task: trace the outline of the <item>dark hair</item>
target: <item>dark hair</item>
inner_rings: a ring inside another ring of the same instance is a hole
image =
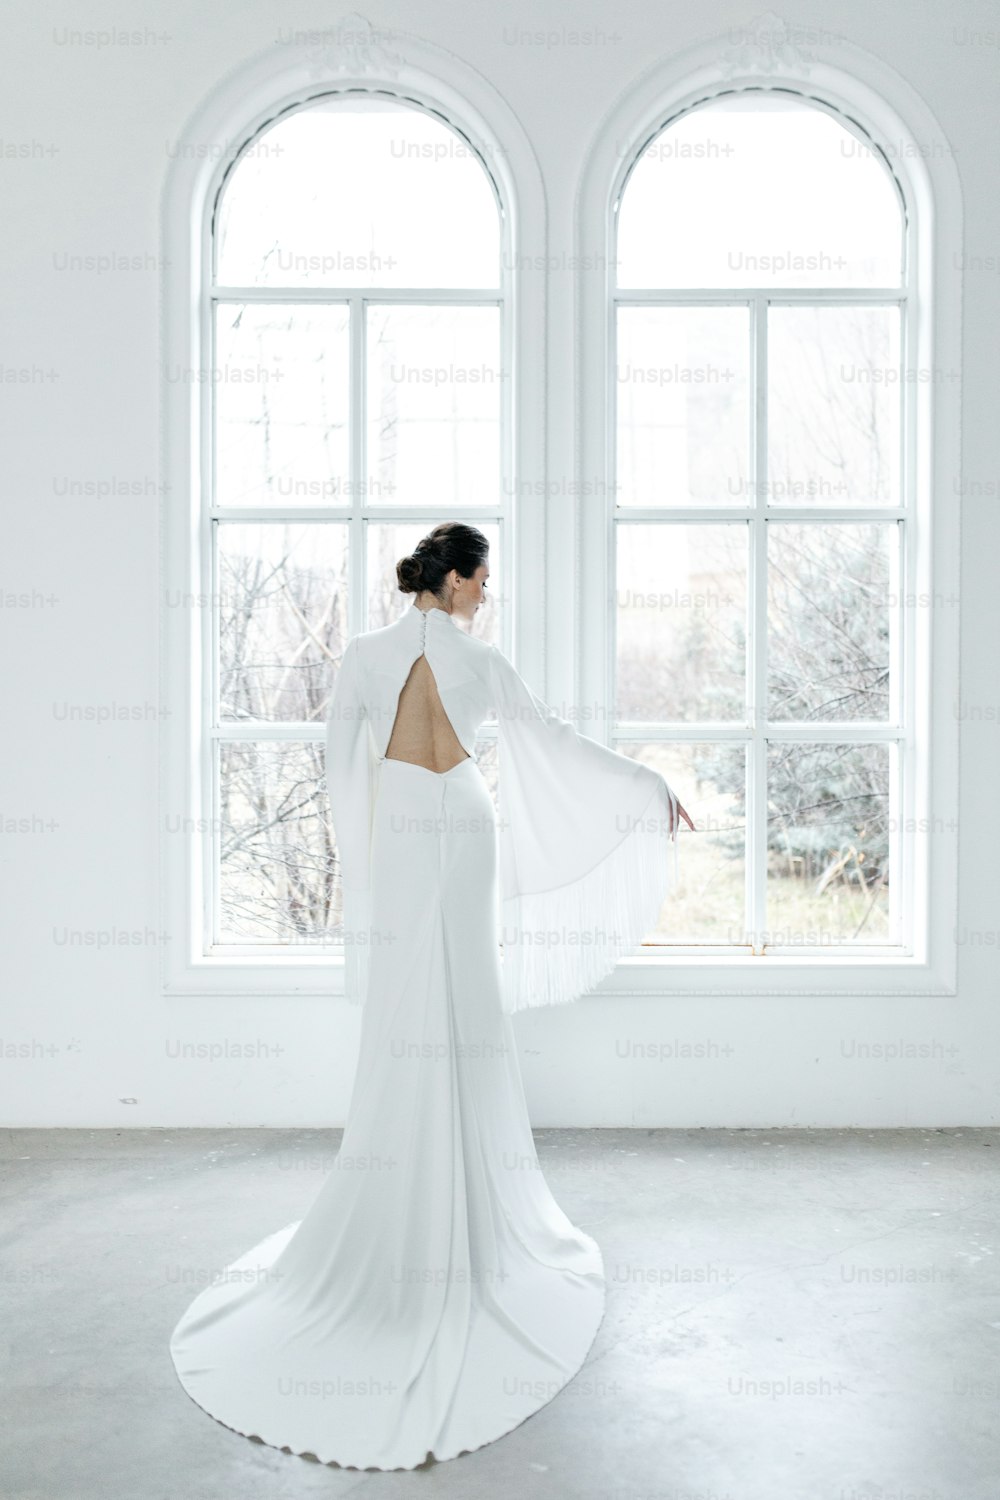
[[[442,599],[444,578],[454,568],[462,578],[471,578],[488,559],[489,545],[487,538],[476,528],[457,521],[447,521],[438,525],[419,542],[413,554],[399,560],[396,565],[399,589],[405,594],[428,590]]]

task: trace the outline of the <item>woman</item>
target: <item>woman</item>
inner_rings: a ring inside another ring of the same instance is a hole
[[[399,587],[417,598],[395,623],[351,639],[344,653],[327,721],[327,783],[341,864],[347,996],[363,1006],[359,1062],[336,1168],[305,1216],[250,1250],[193,1302],[174,1330],[170,1348],[181,1384],[201,1407],[234,1430],[342,1466],[408,1469],[481,1447],[508,1432],[552,1398],[581,1367],[603,1317],[605,1289],[601,1251],[559,1208],[538,1168],[509,1015],[531,1005],[567,1002],[595,986],[653,925],[669,885],[665,846],[681,817],[694,826],[660,773],[580,735],[536,698],[501,652],[462,630],[481,605],[488,575],[488,542],[477,529],[450,521],[436,528],[397,567]],[[499,818],[475,758],[476,733],[492,707],[497,715]]]

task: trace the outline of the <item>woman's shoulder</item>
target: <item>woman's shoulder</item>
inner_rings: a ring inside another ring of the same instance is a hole
[[[387,624],[357,632],[348,639],[344,650],[357,655],[360,662],[375,663],[398,654],[409,655],[414,645],[405,618],[400,617]],[[505,660],[497,647],[485,638],[471,634],[462,626],[451,621],[436,635],[436,644],[439,650],[444,649],[455,657],[474,663],[482,670],[487,670],[498,656]]]

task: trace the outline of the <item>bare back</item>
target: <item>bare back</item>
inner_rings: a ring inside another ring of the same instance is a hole
[[[400,695],[395,719],[386,752],[386,758],[405,761],[442,775],[468,757],[444,711],[435,680],[426,656],[422,655],[414,662]]]

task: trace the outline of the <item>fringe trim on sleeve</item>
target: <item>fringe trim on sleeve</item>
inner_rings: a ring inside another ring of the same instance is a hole
[[[503,1007],[508,1014],[536,1006],[570,1002],[593,990],[611,973],[620,959],[636,949],[655,924],[664,901],[678,877],[677,798],[662,776],[647,808],[612,853],[578,881],[557,889],[521,895],[502,901]],[[674,844],[672,873],[667,857],[670,838]]]

